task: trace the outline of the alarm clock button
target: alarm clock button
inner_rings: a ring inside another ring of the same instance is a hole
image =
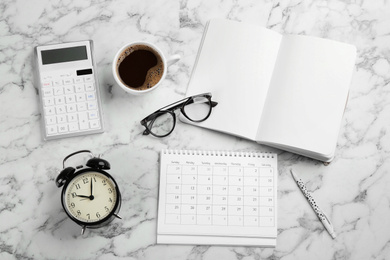
[[[110,165],[109,162],[103,159],[99,158],[93,158],[87,161],[86,166],[93,168],[101,169],[105,169],[106,170],[110,169]]]
[[[62,186],[67,182],[71,175],[75,172],[75,168],[71,167],[66,167],[68,168],[63,169],[57,177],[56,179],[56,183],[57,187],[61,187]]]

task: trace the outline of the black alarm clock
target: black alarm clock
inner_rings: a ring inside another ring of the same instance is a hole
[[[109,223],[115,218],[122,218],[118,215],[121,205],[121,195],[115,179],[105,171],[110,169],[110,165],[108,161],[95,156],[88,150],[82,150],[73,153],[65,157],[63,161],[63,169],[56,179],[56,183],[57,187],[62,187],[61,199],[62,205],[67,215],[75,222],[82,227],[81,234],[84,234],[85,228],[99,228]],[[91,157],[85,164],[74,167],[65,167],[66,160],[75,155],[81,153],[88,153]]]

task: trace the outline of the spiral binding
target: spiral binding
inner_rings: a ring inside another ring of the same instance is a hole
[[[211,151],[201,150],[182,150],[167,149],[160,151],[164,154],[183,155],[194,155],[222,157],[239,157],[260,158],[275,158],[275,154],[270,152],[245,151],[229,151],[219,150],[221,151],[215,150]]]

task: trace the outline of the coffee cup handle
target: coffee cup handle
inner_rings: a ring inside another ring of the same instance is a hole
[[[181,58],[181,56],[177,54],[170,56],[167,60],[167,65],[168,67],[173,64],[180,60]]]

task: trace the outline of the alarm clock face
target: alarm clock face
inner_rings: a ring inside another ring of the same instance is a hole
[[[69,181],[63,192],[62,199],[64,208],[69,216],[75,221],[81,224],[91,225],[103,222],[115,213],[119,203],[119,191],[115,182],[108,174],[90,169],[79,174]]]

